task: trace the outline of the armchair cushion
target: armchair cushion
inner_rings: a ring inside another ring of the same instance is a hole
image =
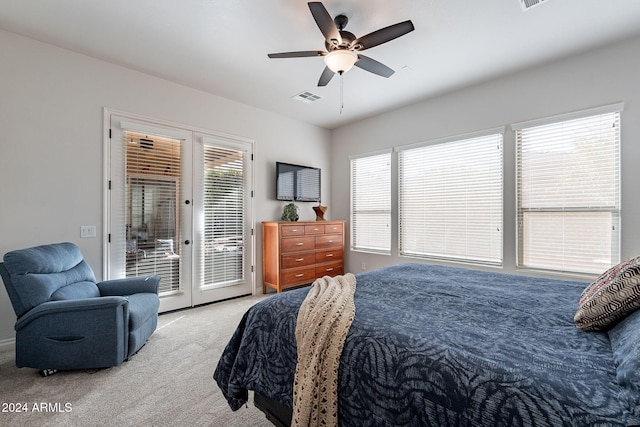
[[[159,300],[156,294],[148,293],[137,293],[124,297],[128,300],[129,306],[129,338],[128,347],[130,355],[138,351],[157,327],[157,314],[159,306]]]
[[[130,329],[136,329],[151,317],[156,317],[159,305],[159,300],[154,294],[146,293],[137,293],[123,298],[128,299],[130,316],[129,320],[130,324]]]

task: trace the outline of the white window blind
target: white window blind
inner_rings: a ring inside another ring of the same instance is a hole
[[[399,177],[399,234],[401,255],[465,261],[479,263],[502,264],[503,188],[502,131],[473,137],[399,149],[398,157]]]
[[[358,250],[385,253],[390,253],[391,241],[391,151],[350,159],[351,162],[351,249]]]
[[[124,140],[126,161],[125,200],[125,211],[126,261],[125,276],[130,277],[150,275],[161,275],[159,290],[163,293],[180,290],[180,230],[179,217],[181,140],[124,131]]]
[[[244,261],[247,237],[245,233],[245,198],[247,190],[245,169],[246,153],[242,150],[214,145],[205,142],[201,177],[204,194],[203,207],[204,232],[202,254],[202,262],[203,288],[233,285],[245,279]]]
[[[589,273],[600,273],[619,262],[620,210],[620,111],[614,111],[540,124],[515,126],[517,148],[517,210],[518,232],[518,263],[520,267],[568,272]]]

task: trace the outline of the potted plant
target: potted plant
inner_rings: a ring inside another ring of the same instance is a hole
[[[299,219],[298,212],[298,206],[292,202],[284,206],[283,213],[281,219],[283,221],[296,221]]]

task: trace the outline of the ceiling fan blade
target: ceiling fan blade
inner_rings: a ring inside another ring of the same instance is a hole
[[[324,6],[321,2],[308,2],[308,6],[314,19],[329,45],[337,46],[342,43],[342,39],[335,23]]]
[[[415,29],[410,19],[378,30],[368,34],[353,41],[352,46],[357,50],[364,50],[387,42],[404,35],[414,30]]]
[[[309,57],[322,56],[327,53],[323,51],[296,51],[294,52],[272,53],[268,54],[268,58],[288,58]]]
[[[394,74],[394,70],[379,62],[373,59],[363,55],[358,54],[358,61],[356,61],[354,65],[360,68],[370,72],[377,75],[387,78]]]
[[[330,81],[334,75],[335,74],[332,70],[327,67],[326,66],[318,82],[318,86],[326,86]]]

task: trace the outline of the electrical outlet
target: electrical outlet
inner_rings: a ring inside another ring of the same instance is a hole
[[[366,262],[362,262],[361,265],[361,270],[364,271],[365,271],[367,266],[366,267]]]
[[[96,233],[96,226],[91,225],[89,226],[81,226],[81,238],[95,238],[97,234]]]

